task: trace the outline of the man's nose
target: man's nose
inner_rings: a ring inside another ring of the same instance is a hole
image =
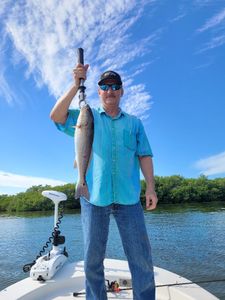
[[[107,90],[108,94],[109,92],[113,92],[112,86],[109,86],[109,89]]]

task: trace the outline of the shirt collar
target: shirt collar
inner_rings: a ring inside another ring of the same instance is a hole
[[[121,117],[119,116],[125,115],[125,113],[120,107],[119,110],[120,108],[118,115],[114,117],[113,118],[113,119],[117,119]],[[100,114],[105,113],[107,115],[108,115],[105,111],[103,107],[102,106],[98,108],[98,110]]]

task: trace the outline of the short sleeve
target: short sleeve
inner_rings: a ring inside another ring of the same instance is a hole
[[[56,127],[61,131],[73,137],[74,135],[75,129],[75,125],[76,125],[79,114],[79,109],[68,110],[68,116],[66,121],[65,124],[55,123]]]
[[[142,123],[141,120],[138,120],[139,125],[138,123],[137,141],[137,146],[136,155],[141,156],[153,156],[152,150],[147,137]]]

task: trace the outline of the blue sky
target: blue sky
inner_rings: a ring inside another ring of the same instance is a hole
[[[142,119],[154,153],[155,174],[161,176],[179,175],[196,178],[202,173],[211,178],[225,176],[225,42],[225,2],[221,0],[135,1],[129,0],[112,1],[88,0],[40,1],[30,0],[6,1],[2,0],[0,6],[0,116],[0,139],[1,143],[0,168],[0,193],[16,193],[38,184],[50,184],[54,185],[75,182],[77,174],[73,168],[74,152],[74,144],[73,139],[59,132],[49,118],[50,111],[59,96],[63,94],[72,83],[72,70],[76,63],[76,49],[80,47],[84,48],[86,62],[90,64],[86,86],[87,99],[91,106],[98,106],[97,87],[96,83],[100,73],[108,69],[113,69],[119,72],[123,78],[125,93],[121,103],[122,108]],[[77,107],[76,97],[71,105]]]

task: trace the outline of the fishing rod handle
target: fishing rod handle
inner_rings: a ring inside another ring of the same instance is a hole
[[[84,79],[82,78],[80,78],[79,96],[79,106],[80,108],[83,102],[85,105],[85,92]],[[82,48],[78,48],[77,52],[78,58],[78,63],[82,64],[83,66],[84,64],[84,50]]]
[[[77,50],[78,56],[78,63],[85,65],[84,64],[84,52],[83,48],[78,48],[78,52]]]
[[[77,52],[78,58],[78,63],[85,65],[84,64],[84,52],[83,48],[78,48]],[[83,86],[84,84],[84,79],[81,78],[80,81],[80,86]],[[83,91],[84,93],[84,90]]]

